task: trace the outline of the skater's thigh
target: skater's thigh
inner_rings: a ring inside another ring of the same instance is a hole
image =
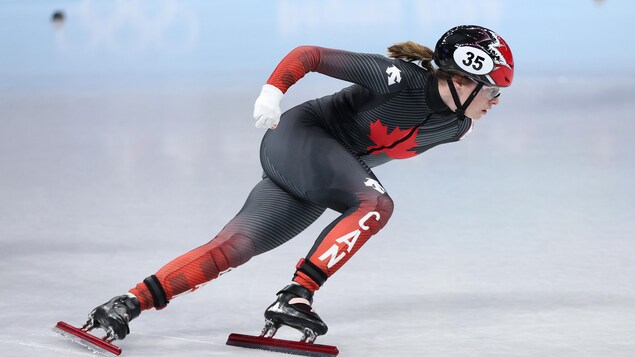
[[[253,243],[254,255],[263,253],[276,247],[286,242],[300,233],[316,220],[326,209],[318,205],[296,197],[290,194],[281,188],[269,178],[265,177],[254,188],[249,195],[244,205],[237,215],[223,230],[219,236],[229,237],[233,236],[235,232],[239,232],[241,236],[246,236]]]
[[[320,205],[341,212],[359,203],[361,193],[368,191],[368,179],[378,182],[372,171],[324,129],[303,118],[290,117],[280,123],[278,128],[267,133],[261,148],[261,161],[267,175],[282,188],[292,194]]]

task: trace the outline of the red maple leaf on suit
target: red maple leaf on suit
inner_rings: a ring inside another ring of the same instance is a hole
[[[367,149],[372,151],[374,155],[381,153],[386,153],[390,158],[402,159],[417,156],[415,151],[408,151],[417,145],[415,141],[418,132],[418,128],[411,130],[402,130],[398,127],[395,127],[389,134],[388,127],[382,124],[380,119],[370,124],[370,131],[369,138],[376,144],[373,146],[369,146]]]

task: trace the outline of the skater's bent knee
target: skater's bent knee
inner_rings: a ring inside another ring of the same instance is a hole
[[[394,209],[394,202],[388,195],[385,194],[368,199],[361,202],[360,209],[366,213],[364,221],[369,223],[369,228],[372,232],[376,232],[385,226],[391,216]]]
[[[385,220],[386,221],[389,219],[393,212],[394,208],[394,202],[390,196],[386,195],[381,195],[383,196],[379,196],[377,205],[380,212],[384,214]]]

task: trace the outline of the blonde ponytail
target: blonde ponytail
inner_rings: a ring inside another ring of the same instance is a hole
[[[421,66],[425,68],[432,73],[434,73],[434,69],[431,62],[432,62],[434,53],[430,48],[411,41],[408,41],[395,44],[387,48],[388,53],[388,57],[393,58],[402,59],[408,61],[420,61]]]

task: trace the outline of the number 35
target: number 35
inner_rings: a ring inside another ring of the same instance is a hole
[[[480,56],[475,56],[474,52],[466,52],[467,58],[462,61],[465,66],[471,66],[474,70],[478,71],[478,70],[482,69],[485,58]]]

